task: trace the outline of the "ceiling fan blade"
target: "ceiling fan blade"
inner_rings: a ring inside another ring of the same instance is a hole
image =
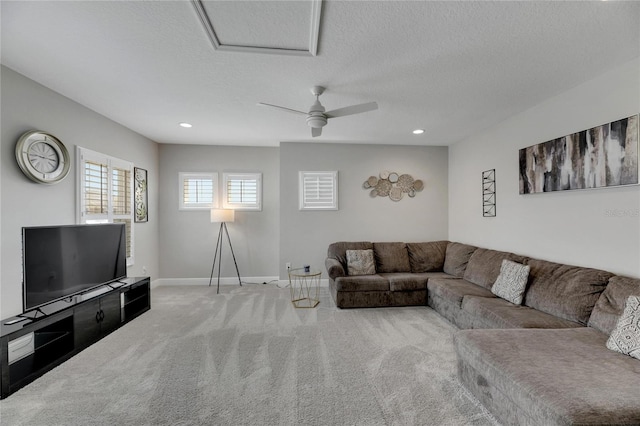
[[[316,137],[321,135],[322,131],[322,128],[311,128],[312,137]]]
[[[306,116],[309,113],[301,111],[288,108],[271,104],[263,103],[257,103],[258,106],[265,106],[274,108],[279,109],[284,111]]]
[[[339,117],[372,111],[378,109],[377,102],[370,102],[368,103],[360,104],[342,108],[330,111],[324,113],[327,118],[332,118]]]

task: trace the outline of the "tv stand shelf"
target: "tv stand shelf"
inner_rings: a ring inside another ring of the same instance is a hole
[[[150,277],[124,278],[119,287],[106,285],[95,297],[85,296],[70,304],[66,303],[63,307],[44,316],[27,318],[14,317],[3,320],[1,324],[0,349],[1,355],[1,398],[3,399],[118,328],[150,309]]]

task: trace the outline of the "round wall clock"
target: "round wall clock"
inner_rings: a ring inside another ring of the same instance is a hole
[[[23,134],[19,139],[17,143],[15,152],[17,162],[20,168],[27,177],[37,183],[52,184],[59,182],[67,175],[70,169],[70,159],[68,151],[64,144],[54,136],[48,133],[40,131],[30,131]]]

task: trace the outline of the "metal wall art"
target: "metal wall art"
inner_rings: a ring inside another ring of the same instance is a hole
[[[639,114],[623,119],[519,150],[519,193],[525,194],[567,190],[595,188],[638,184],[638,150]]]
[[[493,169],[482,172],[482,187],[483,209],[483,217],[496,217],[496,190],[495,169]]]
[[[379,197],[388,197],[394,201],[400,201],[406,193],[410,197],[414,197],[416,193],[423,190],[424,184],[422,180],[416,180],[411,176],[407,174],[399,174],[395,172],[382,171],[379,175],[379,177],[371,176],[363,183],[363,189],[371,189],[369,194],[372,198]]]
[[[134,170],[135,206],[135,215],[134,222],[148,222],[148,191],[147,170],[135,167]]]

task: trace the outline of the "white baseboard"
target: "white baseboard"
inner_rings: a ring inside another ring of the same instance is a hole
[[[179,286],[183,285],[196,286],[208,286],[210,279],[208,278],[161,278],[151,281],[151,288],[163,286]],[[242,284],[253,284],[276,283],[280,286],[285,286],[289,284],[288,279],[280,280],[279,277],[242,277]],[[238,277],[220,277],[220,285],[238,285]],[[320,279],[320,287],[328,287],[328,279]],[[217,276],[211,282],[211,286],[217,286]]]

